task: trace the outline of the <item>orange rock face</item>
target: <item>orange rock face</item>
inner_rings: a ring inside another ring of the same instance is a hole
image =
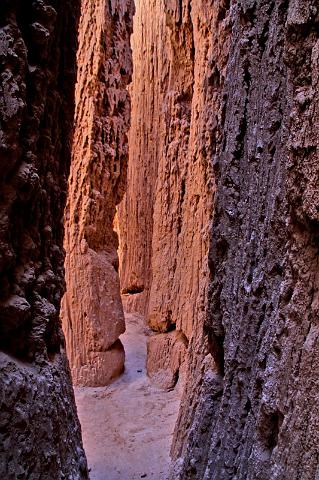
[[[132,103],[131,126],[129,138],[130,161],[128,167],[128,173],[127,192],[118,210],[120,238],[120,275],[124,306],[127,311],[136,311],[147,315],[149,295],[152,281],[152,258],[153,216],[156,194],[156,181],[161,151],[163,127],[163,110],[168,68],[166,42],[166,32],[164,6],[163,2],[158,0],[139,0],[136,4],[133,33],[131,40],[134,67],[132,82],[130,89]],[[152,22],[148,22],[151,15]]]
[[[104,385],[120,374],[124,367],[124,350],[118,337],[125,331],[124,315],[120,297],[117,253],[118,241],[113,226],[116,206],[122,198],[125,189],[128,151],[127,144],[127,133],[130,115],[130,102],[126,87],[131,78],[132,67],[129,40],[134,9],[133,1],[127,1],[83,0],[81,20],[79,30],[78,73],[76,95],[75,132],[68,199],[65,217],[66,224],[65,247],[67,255],[65,262],[67,290],[62,303],[62,318],[74,384],[95,386]]]
[[[189,342],[197,325],[203,326],[207,306],[208,266],[208,236],[211,219],[214,188],[211,159],[219,139],[217,128],[218,120],[221,115],[218,99],[227,50],[227,43],[223,46],[211,41],[211,23],[218,14],[218,9],[209,7],[201,0],[174,2],[158,0],[152,2],[142,1],[138,3],[133,39],[134,70],[132,88],[132,124],[130,132],[130,156],[127,193],[119,209],[119,218],[121,249],[121,286],[126,308],[146,314],[150,328],[162,334],[174,329]],[[152,354],[148,361],[148,371],[155,379],[162,370],[162,360],[159,355]],[[171,341],[165,341],[166,363],[170,357],[176,374],[175,350]],[[163,345],[163,337],[159,334],[158,341]],[[152,351],[157,337],[152,337]]]
[[[186,356],[188,344],[187,338],[179,331],[174,331],[172,332],[154,335],[149,338],[147,346],[147,371],[153,382],[165,390],[170,390],[174,388],[178,380],[180,374],[184,374],[187,367]]]

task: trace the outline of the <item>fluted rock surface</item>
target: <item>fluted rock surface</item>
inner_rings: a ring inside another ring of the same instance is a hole
[[[164,127],[163,111],[167,80],[168,68],[164,3],[160,0],[139,0],[136,4],[133,33],[131,40],[134,67],[132,81],[130,88],[132,106],[131,117],[131,126],[129,134],[129,156],[127,190],[123,200],[118,209],[118,227],[120,234],[120,268],[121,288],[124,306],[129,311],[136,311],[146,315],[148,310],[149,295],[152,281],[152,256],[153,216],[156,193],[156,180],[163,142]]]
[[[141,0],[139,4],[134,48],[135,70],[132,87],[133,109],[128,192],[119,212],[122,263],[121,281],[127,307],[146,313],[149,324],[156,334],[150,337],[148,348],[148,372],[158,382],[171,389],[178,376],[179,365],[184,364],[186,345],[187,379],[172,450],[175,461],[172,478],[205,480],[250,479],[316,479],[318,475],[317,393],[318,389],[318,194],[318,4],[304,0],[238,0],[155,0],[148,2]],[[183,339],[184,353],[176,346],[178,337]]]
[[[278,480],[289,479],[315,480],[318,476],[319,439],[317,426],[318,420],[318,211],[318,115],[319,21],[317,4],[302,0],[257,2],[242,0],[228,4],[231,30],[231,45],[225,84],[222,93],[224,115],[220,127],[223,133],[221,146],[213,157],[217,186],[214,220],[211,228],[209,310],[204,329],[210,352],[198,373],[191,396],[185,397],[175,437],[173,453],[179,460],[180,473],[174,472],[171,478],[206,480]],[[210,354],[214,361],[211,369],[204,368]],[[189,417],[191,398],[196,406]],[[187,442],[184,437],[185,426],[188,431]]]
[[[132,95],[132,124],[130,134],[130,156],[127,193],[119,209],[119,222],[121,245],[121,284],[126,308],[140,311],[146,315],[149,325],[155,332],[159,332],[158,342],[171,348],[165,348],[165,355],[175,366],[176,358],[172,342],[163,342],[162,335],[174,329],[185,338],[186,343],[190,342],[197,325],[203,325],[207,304],[208,268],[208,236],[214,192],[211,160],[218,137],[216,125],[221,114],[217,100],[222,80],[225,51],[227,56],[227,43],[222,47],[211,42],[211,21],[219,13],[201,1],[168,2],[163,0],[154,0],[150,2],[142,1],[138,3],[133,40],[134,72],[131,89]],[[148,361],[148,373],[158,379],[162,368],[160,356],[154,354]],[[217,45],[219,49],[212,58],[212,51]],[[156,338],[152,336],[152,351]],[[206,349],[200,345],[200,351]]]
[[[124,367],[124,349],[118,337],[126,330],[119,288],[117,247],[118,241],[113,225],[116,208],[124,193],[126,182],[127,158],[127,134],[130,116],[130,102],[126,87],[131,77],[132,68],[130,42],[134,5],[132,0],[83,0],[81,19],[79,29],[78,74],[76,93],[75,134],[66,215],[66,226],[65,247],[67,255],[65,264],[67,289],[62,305],[62,317],[73,380],[76,385],[104,386],[122,372]]]
[[[80,10],[79,0],[55,1],[51,0],[30,2],[2,0],[0,6],[0,270],[0,477],[7,480],[26,479],[87,479],[88,474],[76,412],[69,368],[64,349],[64,339],[59,319],[60,300],[64,290],[63,267],[63,211],[65,202],[71,149],[71,133],[74,110],[74,96],[76,48],[76,31]]]

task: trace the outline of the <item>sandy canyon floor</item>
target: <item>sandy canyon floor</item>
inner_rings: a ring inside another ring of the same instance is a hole
[[[177,388],[170,392],[164,392],[152,385],[146,374],[146,343],[148,331],[145,327],[143,318],[129,313],[126,317],[127,331],[121,337],[126,353],[126,368],[124,374],[110,386],[99,388],[75,388],[75,393],[79,416],[81,421],[84,445],[89,463],[91,480],[136,480],[142,478],[156,480],[166,480],[169,466],[169,451],[180,400]]]

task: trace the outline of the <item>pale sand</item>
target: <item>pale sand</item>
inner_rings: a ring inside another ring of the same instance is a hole
[[[170,460],[169,451],[180,400],[177,387],[173,392],[164,392],[152,385],[147,377],[145,365],[146,359],[146,345],[147,331],[142,318],[136,315],[126,314],[127,331],[121,337],[126,353],[126,369],[124,374],[110,386],[101,388],[75,388],[75,392],[78,411],[82,427],[83,439],[90,469],[90,480],[135,480],[143,478],[155,480],[166,480]]]

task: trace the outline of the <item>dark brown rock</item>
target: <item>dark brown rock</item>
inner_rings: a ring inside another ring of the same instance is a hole
[[[211,234],[210,263],[209,314],[203,329],[214,361],[211,369],[199,370],[192,385],[196,406],[189,418],[190,398],[185,396],[172,452],[178,460],[172,478],[206,480],[248,479],[269,480],[290,479],[314,480],[318,475],[319,438],[317,429],[318,413],[318,224],[318,77],[318,9],[314,2],[298,1],[243,1],[231,3],[232,42],[223,96],[224,102],[223,143],[213,159],[217,183],[217,196]],[[185,443],[185,427],[189,437]]]
[[[68,364],[64,350],[64,340],[59,319],[60,300],[64,290],[63,226],[62,221],[70,159],[71,132],[74,112],[76,33],[80,4],[79,0],[51,1],[5,1],[0,3],[0,161],[1,165],[0,188],[0,430],[0,477],[4,479],[88,479],[85,455],[82,447],[80,427],[77,418]]]

